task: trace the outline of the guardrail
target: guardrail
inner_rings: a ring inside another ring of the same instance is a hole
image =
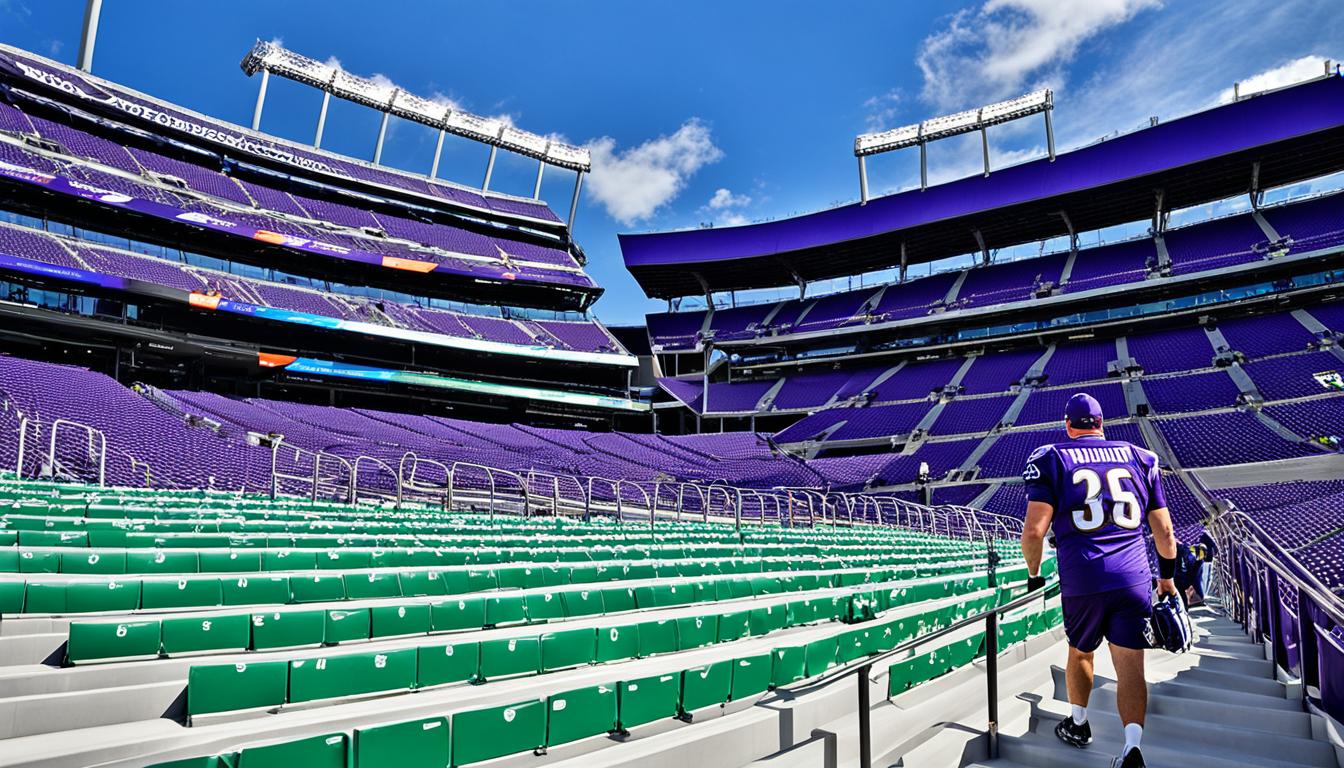
[[[829,671],[802,686],[798,690],[819,688],[852,676],[856,677],[858,707],[859,763],[861,768],[872,768],[871,719],[871,674],[873,667],[883,661],[908,652],[971,626],[985,623],[985,655],[988,758],[995,759],[999,756],[998,739],[998,616],[1057,594],[1057,582],[1048,588],[1029,592],[1012,600],[966,617],[940,629],[908,640],[887,651],[850,662]],[[986,537],[988,587],[997,588],[996,571],[1000,558],[993,544],[994,538]]]
[[[1282,675],[1300,680],[1308,702],[1337,721],[1344,721],[1344,691],[1335,680],[1344,665],[1344,600],[1312,574],[1290,550],[1283,547],[1250,515],[1234,507],[1210,520],[1206,527],[1219,547],[1212,586],[1229,617],[1241,623],[1245,632],[1267,647],[1271,663]]]

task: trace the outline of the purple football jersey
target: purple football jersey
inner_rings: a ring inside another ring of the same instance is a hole
[[[1156,454],[1130,443],[1093,436],[1084,436],[1061,443],[1042,446],[1029,457],[1024,473],[1028,500],[1048,503],[1054,510],[1052,529],[1055,535],[1062,595],[1085,595],[1147,583],[1151,576],[1144,529],[1147,512],[1166,507]]]

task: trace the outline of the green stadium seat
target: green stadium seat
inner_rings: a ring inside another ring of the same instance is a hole
[[[26,582],[24,605],[24,612],[32,614],[57,613],[63,613],[67,611],[67,584],[63,582],[31,582]]]
[[[478,597],[451,598],[431,604],[431,621],[433,630],[437,632],[466,629],[481,629],[485,623],[485,599]]]
[[[625,730],[660,719],[674,717],[679,713],[680,676],[676,674],[664,674],[622,681],[618,687],[618,724],[621,729]]]
[[[125,555],[127,573],[144,574],[178,574],[197,573],[199,569],[198,555],[192,551],[166,550],[128,550]]]
[[[819,608],[819,602],[805,599],[792,601],[786,604],[787,626],[798,626],[808,624],[819,620],[821,616]]]
[[[718,616],[713,614],[708,616],[683,617],[676,620],[678,650],[687,650],[715,644],[718,634]]]
[[[305,768],[345,768],[348,764],[349,740],[345,733],[339,733],[305,738],[265,746],[244,748],[239,755],[238,768],[294,768],[299,765]]]
[[[444,768],[450,764],[450,737],[448,720],[443,716],[354,729],[351,749],[355,768]]]
[[[368,573],[348,574],[344,576],[345,592],[347,598],[351,600],[401,597],[400,584],[396,575],[377,571]]]
[[[470,681],[477,677],[479,668],[480,648],[478,642],[420,646],[417,650],[417,687],[424,687]]]
[[[783,604],[749,609],[749,632],[751,636],[761,636],[786,627],[788,622],[788,609]]]
[[[546,702],[547,723],[546,744],[549,747],[611,732],[617,729],[617,684],[592,686],[549,696]]]
[[[611,587],[600,590],[606,613],[613,613],[631,611],[635,610],[637,606],[634,589],[627,587]]]
[[[776,687],[788,684],[806,678],[806,649],[801,646],[790,646],[773,649],[771,667],[771,684]]]
[[[493,639],[481,642],[479,673],[481,679],[486,680],[516,674],[536,674],[540,668],[540,646],[537,636]]]
[[[224,578],[220,580],[224,605],[232,606],[286,604],[291,601],[290,581],[288,577],[258,574],[251,576],[244,576],[236,578]]]
[[[315,659],[296,659],[289,662],[289,702],[301,702],[379,692],[414,689],[417,681],[416,648],[331,656]]]
[[[545,745],[547,713],[544,700],[531,700],[513,704],[457,713],[452,716],[452,765],[458,766],[522,752],[539,750]]]
[[[193,665],[188,672],[188,713],[192,716],[212,713],[278,706],[285,702],[288,677],[288,663],[283,661],[265,661],[249,663],[204,665]]]
[[[936,654],[931,652],[920,655],[894,663],[889,667],[889,696],[894,696],[932,678],[938,674]]]
[[[577,617],[604,614],[606,610],[603,599],[603,591],[595,590],[576,590],[572,589],[559,593],[564,613],[567,617]]]
[[[264,571],[310,571],[316,569],[317,552],[313,551],[298,550],[268,549],[263,554]]]
[[[343,571],[370,568],[372,557],[370,552],[366,551],[339,548],[338,544],[319,553],[316,559],[316,568],[320,570]]]
[[[434,571],[405,571],[398,574],[401,594],[408,597],[419,596],[441,596],[447,594],[446,588],[438,572]]]
[[[453,569],[444,571],[441,575],[449,595],[453,595],[493,590],[497,588],[498,584],[493,571],[478,569]]]
[[[540,636],[541,671],[549,671],[569,667],[579,666],[593,663],[595,659],[597,629],[576,629],[545,633]]]
[[[485,618],[486,626],[497,626],[522,623],[527,622],[526,602],[522,595],[498,595],[486,598],[486,605]]]
[[[729,700],[736,701],[767,691],[771,683],[771,654],[767,653],[733,659],[731,667],[731,683]]]
[[[640,655],[640,640],[639,625],[635,624],[601,627],[597,631],[597,644],[594,659],[597,662],[617,661],[635,658]]]
[[[370,620],[369,609],[365,608],[358,609],[332,609],[324,612],[324,625],[322,643],[330,645],[355,640],[368,639],[370,635]]]
[[[293,602],[298,603],[340,601],[346,599],[345,584],[340,574],[334,574],[315,573],[311,575],[293,576],[289,579]]]
[[[198,553],[199,573],[241,573],[260,572],[262,568],[262,557],[259,551],[245,551],[234,550],[226,552],[215,552],[203,551]]]
[[[431,629],[431,606],[426,603],[408,603],[403,605],[383,606],[375,606],[370,609],[372,623],[370,637],[376,638],[428,633]]]
[[[319,645],[324,642],[326,617],[324,611],[318,610],[258,612],[251,613],[251,646],[253,650],[265,650],[300,646]]]
[[[717,642],[727,642],[750,636],[750,617],[751,611],[747,610],[738,611],[720,614],[717,618]]]
[[[24,602],[25,582],[21,581],[0,581],[0,614],[19,614],[23,609]]]
[[[730,695],[733,672],[733,661],[726,660],[684,670],[681,675],[680,710],[682,714],[689,714],[697,710],[712,706],[721,705],[728,701]]]
[[[158,656],[160,646],[160,622],[156,620],[138,620],[140,621],[109,622],[75,621],[69,625],[67,657],[72,664],[86,661]]]
[[[138,579],[112,579],[112,580],[93,582],[67,582],[66,587],[66,603],[65,610],[74,613],[115,611],[124,612],[134,610],[142,605],[142,585]],[[32,603],[31,597],[29,601],[30,607]]]
[[[218,606],[222,604],[222,593],[220,579],[216,577],[186,577],[176,580],[149,579],[144,581],[141,588],[141,606],[146,609]]]
[[[565,618],[566,614],[563,605],[562,593],[533,593],[525,596],[526,617],[529,623],[537,623],[555,619]]]
[[[62,553],[60,568],[62,573],[77,574],[103,574],[107,575],[122,574],[126,572],[125,553],[120,551],[113,552],[80,550]]]
[[[646,657],[662,653],[672,653],[679,650],[677,633],[678,627],[678,622],[674,620],[645,621],[638,625],[639,651],[638,656]]]
[[[196,617],[167,618],[161,621],[162,653],[170,655],[210,650],[227,651],[244,651],[249,648],[251,636],[249,614],[215,615]]]

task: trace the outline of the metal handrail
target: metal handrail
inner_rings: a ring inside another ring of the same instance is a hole
[[[1045,588],[1031,591],[1008,602],[979,612],[934,631],[908,640],[887,651],[850,662],[827,672],[798,689],[814,689],[853,675],[858,675],[859,755],[861,768],[872,768],[871,732],[871,697],[869,673],[874,665],[899,654],[903,654],[953,633],[982,622],[986,622],[986,672],[988,723],[989,759],[998,759],[998,616],[1025,606],[1037,600],[1052,596],[1053,586],[1048,584]],[[988,588],[995,588],[994,567],[990,566]]]
[[[1344,599],[1334,593],[1314,576],[1301,562],[1274,540],[1264,528],[1247,513],[1234,507],[1210,520],[1209,525],[1215,532],[1224,532],[1242,546],[1252,545],[1267,566],[1297,589],[1308,594],[1333,621],[1344,626]],[[1225,566],[1218,568],[1219,575],[1226,580],[1230,577]]]

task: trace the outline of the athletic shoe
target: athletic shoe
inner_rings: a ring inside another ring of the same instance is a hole
[[[1136,747],[1127,752],[1123,757],[1117,758],[1113,761],[1112,768],[1145,768],[1146,764],[1142,756],[1140,748]]]
[[[1067,716],[1055,727],[1055,735],[1063,742],[1073,747],[1082,748],[1088,746],[1092,740],[1090,723],[1086,721],[1081,724],[1076,724],[1071,716]]]

